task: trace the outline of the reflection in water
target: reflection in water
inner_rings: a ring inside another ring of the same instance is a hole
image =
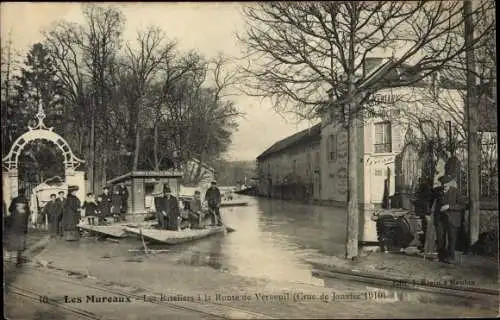
[[[311,253],[324,254],[341,254],[343,249],[345,218],[344,212],[340,209],[305,205],[261,198],[248,198],[244,199],[249,202],[249,206],[243,207],[228,207],[221,210],[224,221],[228,226],[235,228],[236,232],[225,235],[218,235],[186,245],[171,247],[167,259],[172,259],[179,263],[200,266],[209,266],[216,269],[221,269],[242,276],[264,278],[275,280],[291,281],[322,285],[323,281],[312,276],[310,266],[300,260]]]

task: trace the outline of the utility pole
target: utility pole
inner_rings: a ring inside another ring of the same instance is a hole
[[[474,48],[472,47],[474,32],[472,13],[472,4],[470,0],[465,0],[463,4],[464,24],[464,33],[466,49],[466,66],[467,74],[466,78],[467,84],[466,106],[468,149],[468,186],[469,208],[469,245],[472,246],[478,241],[479,233],[479,199],[480,183],[479,179],[480,175],[479,168],[479,148],[477,118],[476,85]]]

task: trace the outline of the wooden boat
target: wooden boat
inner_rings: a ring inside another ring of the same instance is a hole
[[[123,224],[100,225],[79,224],[78,227],[83,230],[95,233],[106,236],[109,236],[117,238],[123,238],[128,236],[128,235],[123,228]]]
[[[240,206],[247,206],[248,204],[248,202],[240,200],[225,200],[227,201],[222,201],[221,206],[222,207]]]
[[[127,226],[123,228],[126,232],[137,235],[142,235],[147,241],[173,245],[188,242],[207,237],[211,235],[219,233],[223,233],[225,227],[221,226],[210,226],[203,229],[194,229],[178,231],[164,230],[149,228],[139,228]],[[235,231],[233,228],[226,227],[227,232]]]

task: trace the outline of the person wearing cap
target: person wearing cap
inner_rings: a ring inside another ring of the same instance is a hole
[[[79,240],[79,232],[77,226],[81,218],[80,207],[81,209],[81,201],[77,198],[76,193],[79,189],[78,186],[68,186],[68,195],[66,201],[62,220],[63,230],[63,234],[66,241],[74,241]]]
[[[188,221],[189,221],[192,228],[200,228],[201,226],[201,220],[203,215],[202,210],[201,196],[200,191],[196,190],[194,193],[194,197],[190,200],[189,204],[188,215]]]
[[[28,232],[28,227],[30,212],[29,203],[25,195],[25,189],[20,188],[18,192],[18,196],[12,199],[11,203],[8,210],[10,214],[5,231],[6,240],[4,244],[7,251],[15,251],[17,254],[16,266],[20,266],[22,262],[22,254],[26,247],[26,236]]]
[[[60,209],[57,201],[57,197],[56,194],[51,194],[50,199],[46,204],[43,209],[44,217],[46,216],[47,217],[49,233],[52,238],[56,237],[58,234],[58,222]]]
[[[101,215],[103,219],[107,217],[111,216],[112,196],[111,194],[108,186],[103,187],[103,193],[99,196],[103,199],[100,203],[100,205]]]
[[[163,190],[163,195],[154,199],[157,216],[158,224],[161,229],[172,230],[178,230],[180,225],[180,213],[179,204],[177,198],[171,194],[171,190],[168,185],[164,185]]]
[[[206,202],[207,200],[208,206],[209,208],[212,213],[212,225],[222,225],[221,217],[219,208],[221,203],[221,194],[219,190],[216,185],[216,181],[212,181],[210,186],[206,192],[205,197]]]
[[[455,260],[455,251],[458,232],[461,224],[461,215],[466,206],[463,205],[461,197],[458,191],[456,180],[453,176],[445,175],[439,178],[439,181],[442,185],[442,191],[441,195],[437,200],[435,204],[436,220],[436,228],[438,248],[438,257],[439,261],[447,263],[453,263]]]
[[[123,222],[124,220],[125,222],[125,218],[128,208],[128,201],[129,195],[128,190],[124,183],[121,183],[119,187],[119,192],[121,200],[120,214],[121,214]]]

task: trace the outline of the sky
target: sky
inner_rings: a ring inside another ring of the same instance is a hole
[[[155,25],[163,29],[169,38],[177,40],[181,50],[196,49],[208,57],[215,57],[219,52],[237,58],[241,53],[235,34],[243,30],[244,24],[239,3],[212,3],[137,3],[115,4],[114,6],[121,9],[126,19],[124,41],[134,41],[137,30],[143,29],[151,25]],[[239,120],[239,130],[234,134],[232,144],[226,157],[229,160],[254,160],[261,153],[275,142],[312,125],[308,122],[297,123],[294,119],[275,113],[269,101],[251,97],[239,96],[233,98],[240,111],[246,114],[244,119]],[[80,3],[31,3],[27,2],[11,3],[2,2],[0,9],[1,35],[2,42],[7,40],[10,32],[13,48],[23,53],[27,52],[31,45],[44,39],[40,31],[58,20],[66,20],[76,22],[83,22]]]

